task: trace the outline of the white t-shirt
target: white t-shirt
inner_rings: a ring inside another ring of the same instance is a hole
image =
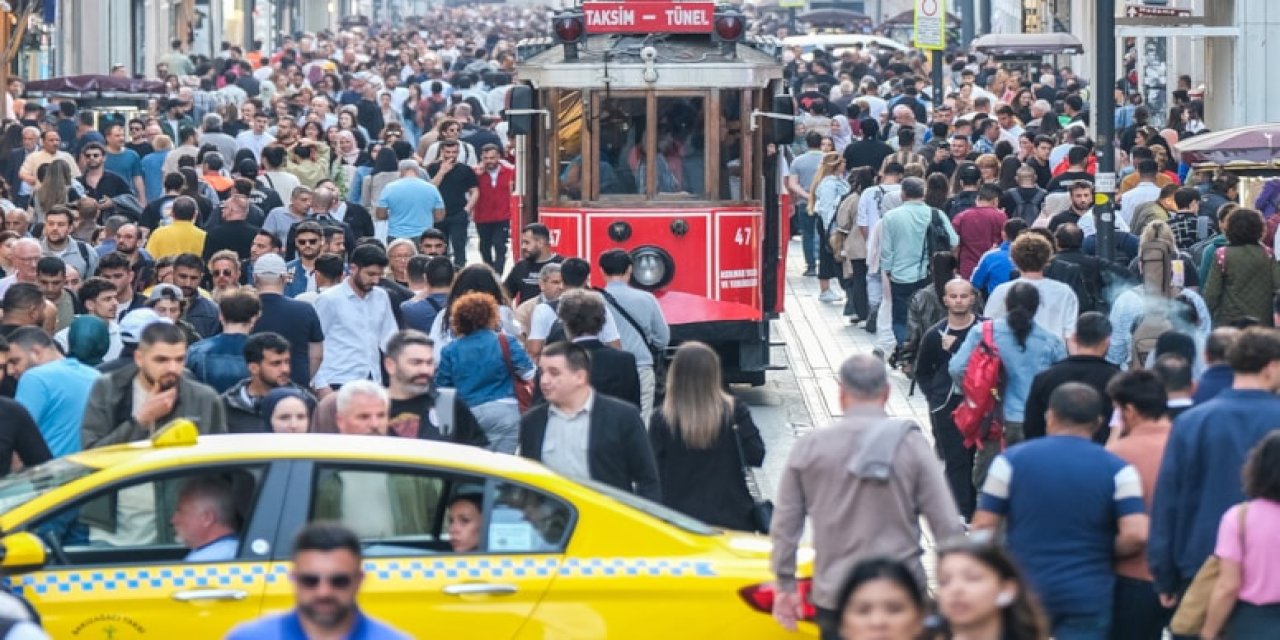
[[[1049,278],[1031,279],[1020,278],[999,285],[995,288],[987,302],[984,313],[987,318],[994,319],[1007,317],[1006,297],[1010,288],[1017,282],[1025,282],[1034,286],[1040,293],[1040,303],[1033,321],[1051,333],[1065,340],[1075,333],[1077,319],[1079,314],[1079,303],[1075,292],[1068,285]]]
[[[549,304],[540,303],[535,308],[531,318],[528,339],[544,341],[548,336],[557,318],[557,313]],[[621,339],[611,310],[606,306],[606,318],[602,329],[598,337],[605,344]]]

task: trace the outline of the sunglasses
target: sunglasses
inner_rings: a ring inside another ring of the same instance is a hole
[[[301,587],[307,589],[315,589],[323,582],[327,582],[330,587],[340,590],[345,590],[350,588],[354,584],[355,576],[348,574],[333,574],[327,575],[298,573],[294,575],[295,582]]]
[[[316,245],[320,243],[320,239],[307,239],[297,238],[294,242],[298,245],[307,246]]]
[[[95,153],[87,153],[83,155],[87,159],[95,159],[100,158],[103,156],[101,154]]]
[[[232,276],[234,272],[229,269],[213,270],[211,274],[215,277],[228,277]]]

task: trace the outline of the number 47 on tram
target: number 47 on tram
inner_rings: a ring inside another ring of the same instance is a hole
[[[512,205],[513,231],[534,220],[550,228],[552,247],[562,255],[580,256],[595,264],[600,253],[617,248],[628,251],[634,262],[633,284],[654,293],[671,328],[672,344],[695,339],[713,346],[722,358],[726,381],[763,384],[769,364],[769,320],[783,310],[789,203],[781,178],[777,151],[794,138],[791,95],[782,95],[783,69],[777,40],[746,37],[746,18],[736,10],[701,2],[591,2],[554,14],[552,37],[519,44],[516,86],[508,93],[508,133],[516,139],[517,186]]]

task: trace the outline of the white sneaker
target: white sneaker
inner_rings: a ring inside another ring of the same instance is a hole
[[[828,289],[819,295],[819,301],[825,303],[831,303],[841,301],[843,298],[833,289]]]

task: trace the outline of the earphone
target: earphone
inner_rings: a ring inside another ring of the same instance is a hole
[[[1006,608],[1014,602],[1016,596],[1015,596],[1014,592],[1006,590],[1007,591],[1001,591],[997,596],[995,602],[998,607],[1002,608]]]

